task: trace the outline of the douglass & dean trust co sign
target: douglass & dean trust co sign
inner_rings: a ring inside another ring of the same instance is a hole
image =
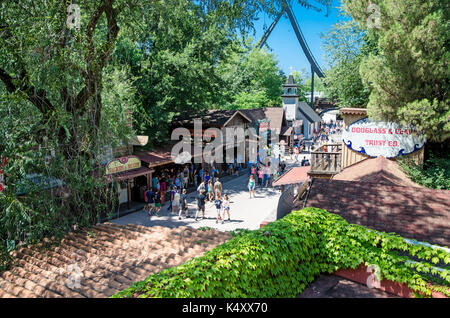
[[[419,150],[423,147],[426,141],[425,137],[413,127],[404,127],[392,122],[380,122],[372,121],[367,118],[363,118],[349,125],[343,132],[343,141],[347,147],[353,150],[372,157],[382,156],[386,158],[392,158],[409,154]]]

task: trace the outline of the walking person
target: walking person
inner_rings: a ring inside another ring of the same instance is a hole
[[[218,222],[221,218],[221,217],[220,213],[221,215],[222,201],[220,195],[219,196],[215,198],[214,204],[215,204],[217,210],[217,214],[216,223],[218,223]]]
[[[222,224],[224,223],[225,217],[225,213],[229,214],[228,215],[228,221],[230,221],[230,203],[229,198],[227,194],[225,194],[224,197],[223,204],[222,202],[223,209]]]
[[[154,198],[154,193],[152,189],[149,189],[149,190],[145,192],[145,199],[147,203],[145,210],[147,211],[149,217],[150,215],[151,217],[151,212],[153,211],[155,207]]]
[[[212,180],[209,180],[207,184],[208,201],[212,201],[213,197],[213,185]]]
[[[222,195],[222,184],[219,180],[219,178],[216,178],[216,182],[214,184],[214,191],[215,197],[219,196],[220,198]]]
[[[183,189],[180,198],[181,208],[179,211],[179,220],[181,220],[181,215],[184,210],[185,213],[185,217],[188,218],[189,218],[188,211],[187,194],[187,190],[185,189]]]
[[[180,201],[181,197],[179,191],[180,190],[175,190],[173,197],[172,208],[172,212],[176,214],[176,213],[180,211]]]
[[[256,184],[255,179],[253,175],[251,175],[249,179],[248,186],[250,197],[251,199],[252,197],[252,193],[254,198],[254,192]]]
[[[201,210],[202,214],[202,219],[206,218],[205,217],[205,199],[206,201],[205,190],[204,192],[203,188],[197,196],[197,203],[198,207],[197,211],[195,215],[195,221],[197,221]]]

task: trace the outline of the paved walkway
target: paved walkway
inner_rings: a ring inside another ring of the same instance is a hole
[[[228,181],[223,182],[223,195],[227,193],[230,199],[231,221],[226,220],[224,224],[216,223],[216,209],[212,202],[206,202],[205,219],[193,220],[197,209],[197,203],[195,199],[196,192],[188,194],[188,207],[190,218],[185,218],[183,214],[181,221],[178,219],[178,215],[167,211],[168,203],[162,208],[159,216],[154,215],[149,218],[143,210],[127,215],[111,221],[113,223],[125,225],[128,224],[134,224],[146,226],[164,226],[168,227],[189,226],[195,228],[208,227],[217,229],[221,231],[229,231],[237,229],[247,229],[254,230],[259,228],[262,221],[273,218],[276,214],[276,210],[281,193],[279,189],[273,188],[261,188],[257,187],[255,191],[255,197],[250,199],[247,187],[248,179],[248,172],[243,175],[234,178]],[[287,164],[287,170],[294,165],[288,161]]]

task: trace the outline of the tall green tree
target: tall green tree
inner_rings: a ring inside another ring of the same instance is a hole
[[[265,49],[261,49],[257,48],[252,45],[247,46],[244,42],[241,50],[235,51],[232,56],[219,67],[221,76],[225,83],[225,88],[229,91],[224,93],[228,99],[222,107],[226,108],[237,109],[281,106],[282,85],[285,80],[285,77],[279,66],[274,54],[269,52]],[[247,42],[252,40],[248,38]]]
[[[324,47],[330,68],[326,73],[326,90],[328,94],[336,98],[339,107],[367,107],[369,99],[369,89],[363,82],[360,72],[360,67],[363,60],[373,48],[366,33],[352,20],[336,23],[331,30],[325,35],[321,37],[324,39]]]
[[[449,66],[450,56],[449,47],[450,13],[448,1],[442,0],[406,0],[402,1],[388,0],[345,0],[346,9],[362,28],[376,35],[378,39],[377,44],[378,54],[370,54],[363,62],[361,68],[361,75],[364,83],[369,86],[371,92],[368,104],[368,115],[377,118],[398,121],[404,124],[411,124],[423,129],[428,139],[434,141],[442,141],[450,138],[450,102],[449,98],[450,84],[450,70]]]

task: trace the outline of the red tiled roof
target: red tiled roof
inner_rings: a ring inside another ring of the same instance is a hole
[[[446,246],[450,246],[450,191],[392,185],[369,181],[351,181],[337,180],[315,179],[311,187],[306,206],[321,208],[340,215],[350,223],[354,223],[384,232],[394,232],[404,237]]]
[[[308,179],[308,177],[307,173],[310,169],[310,166],[303,166],[299,167],[294,167],[292,168],[276,180],[273,184],[273,186],[285,185],[292,184],[296,184]]]

